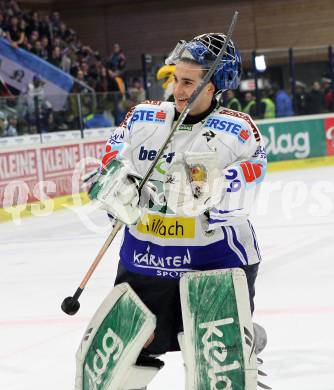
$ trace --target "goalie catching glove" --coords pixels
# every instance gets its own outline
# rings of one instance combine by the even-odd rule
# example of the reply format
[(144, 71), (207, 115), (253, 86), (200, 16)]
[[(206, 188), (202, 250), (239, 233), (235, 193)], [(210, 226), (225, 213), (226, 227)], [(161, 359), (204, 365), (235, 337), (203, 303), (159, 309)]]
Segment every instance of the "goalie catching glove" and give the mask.
[(168, 206), (178, 215), (195, 216), (202, 214), (207, 210), (219, 203), (222, 197), (224, 187), (226, 186), (225, 177), (222, 170), (218, 168), (218, 158), (216, 152), (186, 152), (177, 155), (170, 167), (167, 173), (164, 185), (164, 191)]
[(90, 188), (88, 192), (90, 199), (99, 202), (102, 208), (125, 224), (130, 225), (136, 224), (141, 217), (141, 209), (147, 204), (149, 199), (155, 199), (156, 189), (154, 185), (150, 183), (146, 183), (140, 194), (138, 190), (139, 185), (142, 178), (135, 172), (128, 161), (124, 160), (118, 160), (114, 159), (103, 169), (97, 179)]

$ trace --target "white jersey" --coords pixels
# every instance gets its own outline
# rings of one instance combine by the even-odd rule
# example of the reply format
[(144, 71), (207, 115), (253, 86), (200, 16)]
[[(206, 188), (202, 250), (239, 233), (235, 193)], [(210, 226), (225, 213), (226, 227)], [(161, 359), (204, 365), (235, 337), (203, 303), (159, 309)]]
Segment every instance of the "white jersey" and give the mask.
[[(167, 169), (177, 154), (185, 151), (200, 152), (218, 151), (218, 164), (230, 185), (222, 201), (203, 215), (196, 217), (187, 217), (175, 215), (165, 203), (150, 205), (144, 219), (135, 226), (126, 226), (120, 253), (120, 260), (125, 268), (132, 272), (161, 277), (179, 278), (187, 271), (237, 267), (258, 263), (261, 259), (254, 230), (248, 219), (249, 205), (254, 202), (254, 197), (265, 173), (266, 165), (266, 155), (261, 136), (256, 126), (248, 115), (217, 106), (210, 113), (197, 123), (181, 125), (153, 172), (151, 179), (161, 192)], [(103, 159), (103, 164), (115, 158), (128, 159), (138, 174), (144, 176), (169, 133), (175, 119), (175, 108), (173, 103), (165, 102), (148, 101), (134, 107), (127, 115), (125, 120), (112, 134), (106, 146), (106, 153)]]

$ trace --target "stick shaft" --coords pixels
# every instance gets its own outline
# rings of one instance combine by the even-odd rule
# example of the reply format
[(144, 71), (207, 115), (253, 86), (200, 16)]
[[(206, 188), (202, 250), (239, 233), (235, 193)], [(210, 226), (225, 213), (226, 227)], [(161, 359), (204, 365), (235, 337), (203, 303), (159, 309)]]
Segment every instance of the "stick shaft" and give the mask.
[(87, 283), (102, 258), (116, 235), (123, 225), (122, 221), (117, 220), (115, 225), (112, 231), (103, 245), (100, 250), (94, 261), (87, 272), (80, 285), (80, 288), (83, 289)]

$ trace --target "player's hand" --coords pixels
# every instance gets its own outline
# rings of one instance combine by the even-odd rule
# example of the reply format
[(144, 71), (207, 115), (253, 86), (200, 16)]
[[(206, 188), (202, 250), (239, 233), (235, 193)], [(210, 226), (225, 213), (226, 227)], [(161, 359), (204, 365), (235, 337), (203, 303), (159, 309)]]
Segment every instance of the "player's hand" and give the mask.
[(151, 183), (147, 182), (139, 195), (138, 189), (141, 178), (133, 169), (128, 161), (124, 160), (118, 160), (114, 159), (102, 170), (98, 178), (88, 191), (89, 197), (94, 200), (100, 203), (100, 207), (106, 210), (110, 214), (117, 219), (128, 225), (136, 224), (141, 217), (142, 209), (146, 206), (140, 200), (141, 198), (148, 199), (153, 197), (157, 189)]

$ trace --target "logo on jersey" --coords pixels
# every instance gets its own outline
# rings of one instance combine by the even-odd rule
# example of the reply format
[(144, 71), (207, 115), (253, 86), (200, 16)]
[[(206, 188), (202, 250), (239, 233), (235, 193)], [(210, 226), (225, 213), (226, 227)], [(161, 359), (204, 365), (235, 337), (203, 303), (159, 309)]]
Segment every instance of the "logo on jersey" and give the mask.
[(112, 145), (117, 144), (121, 144), (123, 142), (124, 136), (124, 131), (120, 134), (121, 133), (116, 133), (111, 135), (108, 141), (108, 144)]
[(108, 144), (106, 146), (106, 152), (102, 159), (102, 167), (104, 168), (110, 164), (121, 152), (124, 146), (124, 144), (118, 143), (120, 144), (116, 144), (112, 145)]
[(248, 184), (255, 182), (258, 183), (262, 181), (264, 177), (265, 171), (265, 166), (262, 165), (264, 164), (247, 161), (240, 163), (240, 165), (242, 169), (245, 182)]
[[(143, 145), (140, 149), (138, 157), (139, 160), (144, 161), (146, 160), (153, 161), (158, 153), (157, 150), (151, 149), (145, 149), (145, 147)], [(162, 157), (164, 158), (167, 163), (171, 163), (172, 160), (175, 154), (175, 152), (171, 152), (171, 153), (164, 154)]]
[(239, 164), (241, 170), (233, 168), (228, 169), (226, 173), (225, 172), (225, 177), (229, 183), (229, 187), (227, 188), (227, 192), (236, 192), (240, 190), (243, 182), (248, 186), (254, 184), (258, 184), (262, 182), (264, 178), (266, 170), (266, 165), (256, 162), (245, 161)]
[(189, 271), (189, 267), (188, 267), (191, 263), (191, 256), (188, 248), (183, 255), (163, 256), (153, 253), (149, 244), (143, 253), (136, 250), (134, 250), (133, 256), (133, 262), (135, 267), (149, 269), (156, 271), (156, 276), (173, 277), (178, 278), (182, 276), (184, 272)]
[[(171, 163), (174, 156), (175, 156), (175, 152), (171, 152), (163, 155), (156, 165), (155, 170), (159, 173), (164, 175), (167, 171), (166, 166), (165, 168), (166, 163), (169, 164)], [(152, 161), (155, 159), (158, 152), (154, 149), (147, 149), (146, 150), (144, 146), (142, 146), (139, 151), (138, 159), (141, 161), (146, 161), (144, 160)]]
[(239, 141), (239, 142), (244, 143), (247, 141), (250, 136), (250, 132), (246, 129), (242, 129), (240, 123), (235, 122), (226, 120), (221, 117), (217, 116), (210, 116), (206, 121), (204, 125), (204, 128), (208, 128), (219, 132), (221, 131), (232, 135), (237, 137)]
[(138, 223), (137, 230), (142, 233), (153, 235), (160, 238), (195, 238), (195, 218), (175, 217), (164, 217), (157, 215), (152, 214), (148, 214)]
[(255, 152), (253, 156), (251, 157), (255, 158), (266, 159), (267, 157), (266, 151), (264, 146), (258, 146), (258, 147)]
[(250, 136), (250, 132), (246, 129), (242, 130), (241, 130), (239, 134), (239, 137), (242, 139), (240, 140), (247, 141)]
[(160, 112), (157, 112), (155, 116), (157, 118), (155, 119), (162, 120), (164, 121), (166, 118), (166, 112), (162, 111), (158, 111)]
[(193, 125), (189, 124), (181, 124), (178, 129), (178, 131), (192, 131)]
[(167, 116), (165, 111), (157, 109), (151, 109), (147, 110), (143, 109), (136, 109), (132, 117), (130, 127), (133, 123), (138, 122), (147, 122), (160, 124), (164, 124), (166, 120), (166, 116)]
[(221, 114), (228, 115), (234, 117), (239, 118), (247, 122), (251, 127), (254, 137), (256, 141), (260, 141), (260, 136), (259, 131), (254, 123), (249, 116), (245, 113), (240, 112), (227, 109), (222, 109), (224, 110), (220, 111)]

